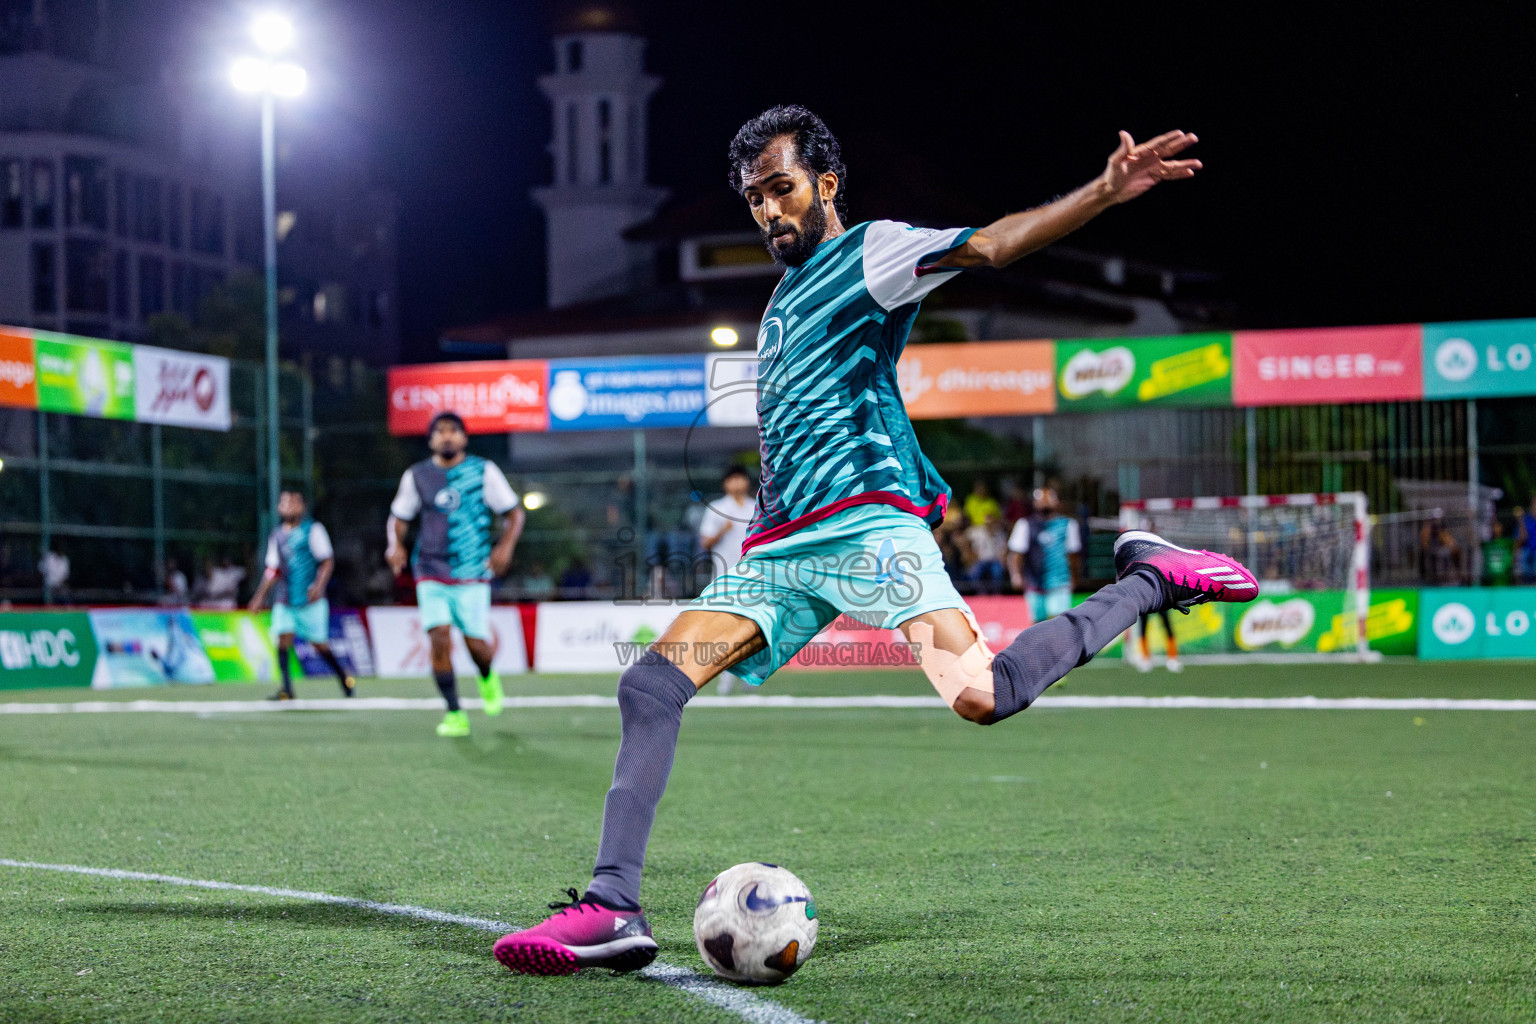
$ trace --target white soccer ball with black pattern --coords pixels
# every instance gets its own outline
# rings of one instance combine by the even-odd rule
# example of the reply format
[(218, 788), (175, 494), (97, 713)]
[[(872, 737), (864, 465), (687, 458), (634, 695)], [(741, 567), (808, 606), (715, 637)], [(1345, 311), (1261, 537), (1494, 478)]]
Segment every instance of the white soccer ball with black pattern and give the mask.
[(815, 904), (805, 884), (790, 871), (772, 864), (753, 862), (736, 865), (720, 874), (707, 885), (696, 907), (694, 931), (699, 952), (715, 973), (734, 982), (775, 984), (784, 981), (810, 957), (816, 943), (819, 924)]

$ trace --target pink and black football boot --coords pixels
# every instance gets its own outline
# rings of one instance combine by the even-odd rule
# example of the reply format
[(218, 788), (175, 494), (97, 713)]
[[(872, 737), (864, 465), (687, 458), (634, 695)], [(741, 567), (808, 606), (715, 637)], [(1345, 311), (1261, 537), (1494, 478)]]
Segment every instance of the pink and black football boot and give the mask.
[(1117, 581), (1143, 569), (1150, 569), (1158, 577), (1164, 597), (1163, 607), (1176, 609), (1186, 614), (1191, 606), (1208, 602), (1246, 602), (1255, 599), (1259, 589), (1255, 577), (1237, 560), (1222, 554), (1179, 547), (1152, 533), (1143, 531), (1126, 531), (1115, 540), (1114, 549)]
[(539, 975), (569, 975), (584, 967), (599, 967), (621, 972), (638, 970), (650, 964), (656, 955), (658, 946), (642, 913), (611, 909), (582, 896), (574, 888), (566, 890), (571, 902), (548, 904), (556, 912), (539, 925), (503, 936), (494, 944), (493, 951), (496, 958), (513, 972)]

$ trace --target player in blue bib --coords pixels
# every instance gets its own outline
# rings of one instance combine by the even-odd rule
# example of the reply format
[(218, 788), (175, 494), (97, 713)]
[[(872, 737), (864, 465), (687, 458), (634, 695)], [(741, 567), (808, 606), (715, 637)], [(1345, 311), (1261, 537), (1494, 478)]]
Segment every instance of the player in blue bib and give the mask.
[(290, 701), (294, 696), (288, 659), (296, 638), (306, 641), (337, 676), (345, 696), (353, 696), (356, 684), (329, 646), (329, 607), (325, 592), (334, 567), (334, 551), (325, 527), (308, 515), (305, 495), (296, 491), (282, 491), (278, 504), (279, 526), (270, 533), (266, 550), (264, 576), (248, 606), (253, 611), (262, 607), (270, 591), (274, 596), (270, 628), (276, 646), (282, 687), (269, 699)]
[(920, 450), (901, 400), (895, 368), (923, 297), (960, 270), (1004, 266), (1068, 234), (1111, 206), (1141, 195), (1161, 181), (1192, 177), (1199, 161), (1172, 159), (1197, 139), (1177, 130), (1138, 145), (1124, 131), (1102, 174), (1081, 188), (1040, 208), (1009, 215), (981, 229), (930, 229), (883, 220), (844, 227), (844, 169), (837, 141), (818, 117), (801, 107), (778, 107), (746, 123), (730, 145), (730, 185), (745, 200), (771, 254), (786, 269), (763, 317), (758, 337), (761, 485), (742, 560), (717, 579), (620, 678), (622, 735), (592, 880), (585, 893), (539, 925), (501, 938), (493, 951), (509, 969), (542, 974), (569, 973), (587, 965), (630, 971), (651, 962), (657, 948), (639, 906), (641, 869), (654, 815), (670, 772), (683, 708), (697, 690), (726, 668), (756, 683), (768, 678), (840, 614), (904, 632), (920, 665), (947, 704), (965, 719), (988, 725), (1025, 709), (1047, 687), (1113, 641), (1141, 612), (1214, 600), (1247, 601), (1258, 593), (1253, 576), (1226, 556), (1180, 549), (1148, 533), (1128, 533), (1116, 542), (1117, 580), (1078, 607), (1022, 632), (1006, 649), (993, 655), (947, 575), (931, 532), (949, 500), (949, 488)]
[(452, 661), (451, 628), (458, 627), (478, 674), (484, 712), (489, 716), (499, 715), (503, 704), (502, 682), (493, 665), (496, 647), (490, 626), (490, 580), (507, 572), (526, 515), (504, 474), (493, 462), (467, 453), (468, 437), (463, 419), (453, 412), (434, 415), (427, 436), (433, 455), (406, 470), (390, 507), (385, 558), (398, 576), (406, 567), (406, 537), (410, 522), (420, 522), (410, 562), (415, 579), (421, 627), (428, 633), (433, 678), (448, 708), (436, 732), (443, 737), (467, 737), (471, 726), (460, 706)]

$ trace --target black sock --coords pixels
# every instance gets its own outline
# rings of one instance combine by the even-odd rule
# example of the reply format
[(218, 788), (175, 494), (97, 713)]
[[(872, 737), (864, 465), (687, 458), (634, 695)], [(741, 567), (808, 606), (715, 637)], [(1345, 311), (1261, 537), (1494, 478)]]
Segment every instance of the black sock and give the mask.
[(328, 647), (317, 648), (317, 653), (344, 685), (346, 681), (346, 672), (333, 650)]
[(279, 648), (278, 655), (278, 662), (281, 680), (281, 692), (293, 696), (290, 665), (291, 648)]
[(451, 669), (445, 672), (434, 672), (434, 680), (447, 704), (448, 712), (458, 712), (460, 708), (456, 685), (456, 678)]

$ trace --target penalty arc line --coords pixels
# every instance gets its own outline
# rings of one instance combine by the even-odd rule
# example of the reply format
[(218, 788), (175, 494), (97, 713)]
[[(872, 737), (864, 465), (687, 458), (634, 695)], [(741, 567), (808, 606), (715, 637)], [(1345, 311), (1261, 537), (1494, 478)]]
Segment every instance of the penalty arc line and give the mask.
[[(1126, 696), (1061, 694), (1041, 696), (1032, 706), (1043, 709), (1371, 710), (1384, 711), (1480, 711), (1523, 712), (1536, 711), (1536, 699), (1452, 698), (1321, 698), (1313, 696), (1275, 697)], [(93, 713), (176, 713), (202, 715), (257, 713), (296, 713), (306, 711), (442, 711), (440, 698), (330, 698), (278, 702), (219, 700), (184, 701), (160, 700), (0, 703), (0, 715), (47, 715)], [(711, 709), (949, 709), (947, 703), (935, 696), (802, 696), (749, 694), (736, 696), (699, 695), (688, 706)], [(507, 697), (503, 706), (510, 709), (573, 708), (616, 709), (616, 697), (591, 694), (563, 695)], [(464, 699), (462, 705), (472, 710), (481, 707), (479, 699)]]
[[(503, 933), (516, 930), (516, 925), (491, 919), (454, 914), (414, 905), (377, 902), (321, 892), (189, 878), (171, 875), (63, 864), (51, 864), (0, 858), (0, 866), (22, 869), (74, 874), (122, 880), (152, 882), (211, 890), (244, 892), (281, 898), (341, 906), (438, 923), (457, 925), (491, 933)], [(745, 990), (709, 978), (689, 969), (658, 960), (636, 974), (641, 977), (660, 982), (736, 1015), (751, 1024), (817, 1024), (785, 1007)]]

